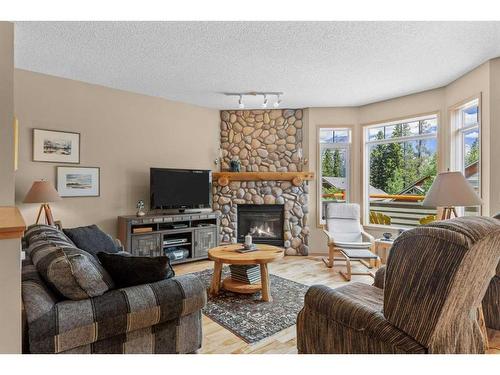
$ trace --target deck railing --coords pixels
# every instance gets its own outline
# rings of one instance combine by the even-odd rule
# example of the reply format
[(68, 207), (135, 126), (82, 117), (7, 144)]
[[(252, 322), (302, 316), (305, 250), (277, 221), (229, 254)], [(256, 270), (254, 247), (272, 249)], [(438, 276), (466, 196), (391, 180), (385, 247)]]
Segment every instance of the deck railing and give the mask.
[[(432, 207), (427, 207), (422, 205), (425, 196), (415, 195), (370, 194), (369, 211), (383, 214), (391, 218), (391, 225), (403, 227), (411, 227), (420, 225), (419, 220), (430, 215), (436, 215), (436, 209)], [(339, 201), (345, 201), (345, 195), (342, 193), (335, 193), (333, 194), (322, 194), (323, 204), (327, 203), (333, 198)]]

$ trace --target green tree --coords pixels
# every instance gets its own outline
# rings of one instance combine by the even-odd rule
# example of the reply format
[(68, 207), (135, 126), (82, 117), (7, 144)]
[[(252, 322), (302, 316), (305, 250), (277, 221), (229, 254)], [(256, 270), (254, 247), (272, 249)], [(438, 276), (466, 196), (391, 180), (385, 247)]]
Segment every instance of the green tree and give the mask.
[(322, 157), (322, 175), (325, 176), (333, 176), (334, 170), (334, 159), (333, 154), (331, 149), (326, 149), (323, 154)]
[(333, 153), (333, 166), (332, 177), (344, 177), (342, 171), (343, 171), (342, 164), (342, 159), (340, 153), (340, 152), (337, 148)]
[(472, 144), (470, 150), (466, 153), (465, 162), (465, 166), (467, 166), (476, 162), (479, 160), (479, 147), (478, 138), (476, 138)]

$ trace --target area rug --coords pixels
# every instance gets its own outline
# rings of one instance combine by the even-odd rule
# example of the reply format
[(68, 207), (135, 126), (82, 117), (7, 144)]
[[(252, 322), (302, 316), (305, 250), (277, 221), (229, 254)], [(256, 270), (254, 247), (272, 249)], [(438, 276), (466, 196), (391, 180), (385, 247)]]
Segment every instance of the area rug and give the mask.
[[(271, 274), (270, 275), (272, 302), (264, 302), (260, 300), (261, 296), (260, 292), (255, 294), (240, 294), (222, 290), (218, 296), (213, 297), (209, 296), (207, 304), (203, 311), (206, 316), (229, 330), (248, 343), (254, 343), (278, 332), (295, 324), (298, 313), (303, 306), (305, 294), (308, 286)], [(213, 270), (210, 269), (195, 273), (201, 279), (208, 289), (212, 278)], [(223, 267), (223, 279), (230, 274), (229, 267)]]

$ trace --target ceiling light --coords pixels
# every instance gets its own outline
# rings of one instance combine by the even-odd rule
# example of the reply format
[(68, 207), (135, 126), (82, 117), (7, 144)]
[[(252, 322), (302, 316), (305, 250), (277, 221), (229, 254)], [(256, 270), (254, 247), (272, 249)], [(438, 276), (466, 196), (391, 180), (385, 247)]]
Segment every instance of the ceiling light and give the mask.
[(280, 96), (278, 93), (277, 97), (277, 101), (272, 105), (276, 108), (278, 108), (280, 106), (281, 102)]
[(243, 102), (242, 101), (242, 95), (239, 96), (238, 106), (241, 110), (242, 109), (245, 107)]
[(267, 96), (268, 95), (264, 94), (264, 101), (262, 105), (262, 108), (267, 108), (268, 102)]

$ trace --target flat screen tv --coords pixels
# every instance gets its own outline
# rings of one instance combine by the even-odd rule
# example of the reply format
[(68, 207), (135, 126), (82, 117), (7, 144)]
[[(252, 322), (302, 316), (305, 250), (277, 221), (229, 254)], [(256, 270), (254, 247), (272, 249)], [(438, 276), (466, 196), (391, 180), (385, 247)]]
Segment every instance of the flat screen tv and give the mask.
[(211, 170), (166, 169), (162, 168), (150, 168), (150, 203), (151, 209), (178, 209), (182, 211), (186, 209), (202, 209), (211, 207)]

